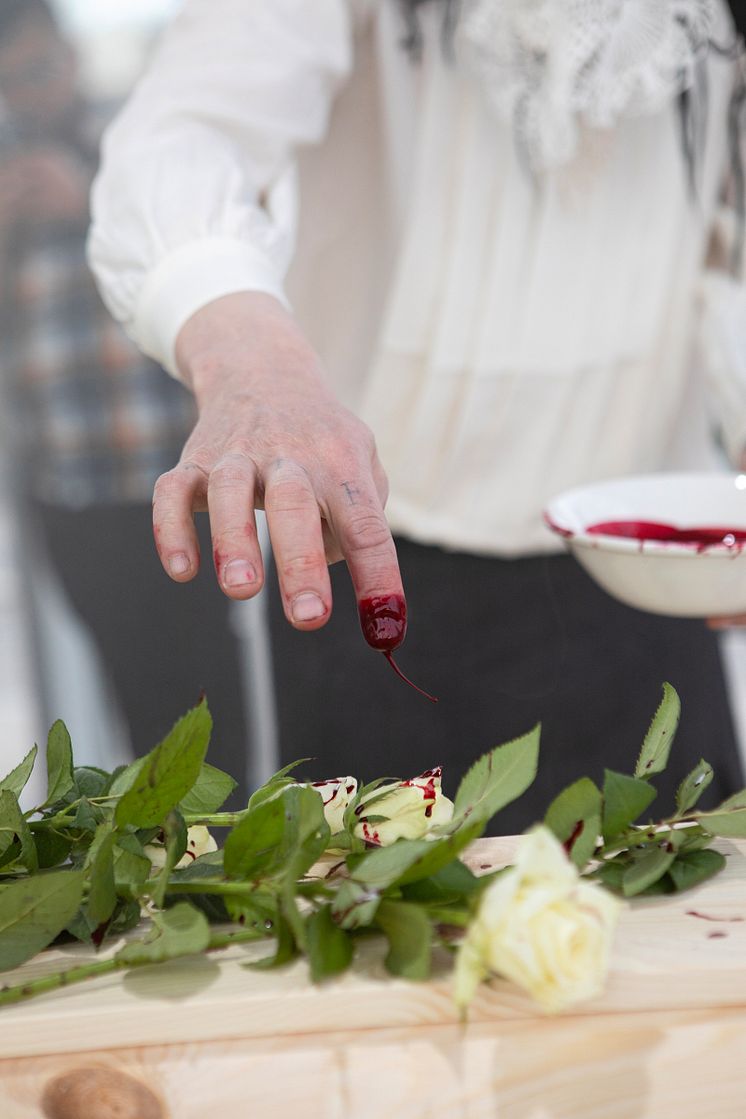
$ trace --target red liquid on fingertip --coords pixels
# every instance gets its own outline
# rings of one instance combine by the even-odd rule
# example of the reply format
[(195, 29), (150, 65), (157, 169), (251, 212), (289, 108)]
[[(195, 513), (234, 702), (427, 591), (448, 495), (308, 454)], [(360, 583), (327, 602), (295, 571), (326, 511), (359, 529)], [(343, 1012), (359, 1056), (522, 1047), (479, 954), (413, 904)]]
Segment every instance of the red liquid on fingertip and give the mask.
[(366, 641), (372, 648), (382, 652), (396, 674), (411, 687), (434, 703), (438, 700), (417, 686), (403, 673), (394, 660), (392, 654), (402, 643), (406, 634), (407, 623), (405, 599), (401, 594), (386, 596), (373, 596), (362, 599), (358, 605), (360, 624)]
[(383, 652), (390, 652), (402, 645), (406, 632), (407, 623), (406, 614), (406, 602), (402, 595), (397, 594), (389, 596), (375, 596), (362, 599), (358, 607), (361, 627), (366, 641), (373, 648)]
[(701, 548), (717, 545), (724, 545), (729, 547), (742, 546), (746, 543), (746, 529), (736, 528), (702, 526), (682, 528), (663, 523), (634, 520), (601, 522), (588, 526), (586, 530), (589, 534), (621, 537), (635, 540), (678, 543)]

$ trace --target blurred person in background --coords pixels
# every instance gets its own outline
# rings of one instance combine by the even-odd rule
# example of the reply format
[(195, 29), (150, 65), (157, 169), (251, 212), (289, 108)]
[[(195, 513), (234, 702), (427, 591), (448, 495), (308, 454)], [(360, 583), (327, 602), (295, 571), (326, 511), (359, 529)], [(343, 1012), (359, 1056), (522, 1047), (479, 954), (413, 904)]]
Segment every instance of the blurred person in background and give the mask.
[[(737, 464), (746, 444), (746, 376), (721, 369), (711, 414), (693, 349), (707, 253), (733, 149), (737, 45), (732, 18), (722, 0), (463, 0), (187, 0), (105, 142), (102, 174), (95, 189), (91, 257), (110, 306), (141, 346), (194, 389), (200, 416), (177, 467), (159, 480), (155, 494), (156, 543), (165, 569), (178, 581), (189, 582), (199, 567), (191, 514), (209, 507), (218, 580), (229, 597), (250, 598), (265, 581), (251, 510), (265, 507), (276, 561), (271, 623), (282, 758), (315, 756), (318, 776), (408, 774), (442, 762), (454, 780), (476, 754), (542, 721), (543, 761), (531, 793), (498, 817), (500, 830), (522, 830), (567, 780), (608, 767), (630, 772), (665, 679), (682, 693), (683, 719), (670, 772), (660, 783), (662, 805), (704, 752), (719, 775), (707, 793), (713, 802), (743, 785), (716, 637), (701, 621), (653, 616), (622, 605), (600, 591), (542, 522), (542, 509), (556, 492), (598, 479), (679, 468), (718, 469), (715, 426)], [(411, 618), (403, 665), (441, 701), (435, 708), (394, 679), (360, 639), (356, 615), (392, 603), (387, 622), (402, 631), (404, 584)], [(743, 289), (726, 275), (707, 288), (709, 326), (733, 313)]]
[(240, 779), (246, 766), (247, 736), (238, 641), (231, 628), (228, 602), (207, 576), (192, 585), (188, 599), (163, 574), (150, 544), (153, 484), (176, 460), (195, 417), (191, 396), (152, 361), (143, 358), (103, 306), (84, 258), (89, 218), (89, 190), (96, 168), (101, 113), (79, 90), (74, 53), (44, 0), (0, 0), (0, 100), (4, 114), (0, 128), (0, 315), (7, 437), (12, 440), (13, 478), (19, 514), (30, 521), (30, 539), (41, 539), (51, 566), (75, 611), (90, 631), (121, 710), (135, 755), (150, 749), (204, 690), (217, 724), (210, 759)]

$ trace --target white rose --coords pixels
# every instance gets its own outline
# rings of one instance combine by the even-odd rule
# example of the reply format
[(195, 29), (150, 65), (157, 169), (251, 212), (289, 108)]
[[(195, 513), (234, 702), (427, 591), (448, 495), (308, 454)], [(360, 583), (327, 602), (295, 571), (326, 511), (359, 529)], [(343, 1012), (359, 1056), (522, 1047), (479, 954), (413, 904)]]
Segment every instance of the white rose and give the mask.
[(576, 1002), (596, 996), (602, 991), (607, 971), (612, 937), (623, 904), (600, 885), (584, 881), (554, 835), (544, 827), (539, 827), (522, 837), (516, 864), (497, 877), (482, 896), (479, 910), (460, 945), (455, 968), (455, 1000), (463, 1010), (470, 1002), (479, 983), (491, 973), (502, 975), (528, 991), (546, 1012), (556, 1012)]
[(343, 823), (345, 811), (356, 795), (358, 786), (356, 779), (348, 776), (310, 783), (313, 788), (321, 795), (324, 806), (324, 815), (333, 835), (343, 830)]
[(364, 796), (355, 810), (358, 820), (354, 834), (373, 846), (386, 846), (401, 838), (411, 839), (426, 838), (433, 827), (449, 822), (453, 817), (454, 805), (441, 791), (441, 766), (412, 779), (380, 786)]
[[(217, 843), (206, 826), (196, 825), (187, 828), (187, 847), (185, 853), (176, 865), (175, 869), (185, 867), (201, 855), (217, 850)], [(162, 843), (152, 843), (145, 846), (144, 853), (150, 860), (153, 871), (164, 868), (166, 861), (166, 846)]]

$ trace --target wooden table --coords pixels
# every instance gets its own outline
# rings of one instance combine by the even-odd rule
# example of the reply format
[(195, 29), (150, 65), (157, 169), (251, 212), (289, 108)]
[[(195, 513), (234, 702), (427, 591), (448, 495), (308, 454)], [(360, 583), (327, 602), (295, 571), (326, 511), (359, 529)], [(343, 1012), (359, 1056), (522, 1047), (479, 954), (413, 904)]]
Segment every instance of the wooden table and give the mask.
[[(285, 1116), (301, 1119), (451, 1119), (743, 1119), (746, 1115), (746, 842), (722, 841), (718, 847), (729, 857), (726, 869), (710, 882), (678, 897), (635, 902), (622, 916), (605, 995), (558, 1018), (545, 1018), (524, 995), (500, 980), (482, 989), (473, 1006), (468, 1026), (460, 1025), (451, 1001), (449, 969), (445, 966), (426, 984), (414, 984), (385, 976), (380, 943), (366, 940), (350, 974), (321, 988), (311, 986), (302, 960), (278, 972), (255, 972), (241, 965), (267, 952), (267, 945), (236, 946), (212, 959), (190, 959), (107, 977), (0, 1011), (0, 1119), (38, 1119), (49, 1084), (91, 1084), (97, 1104), (71, 1110), (75, 1090), (58, 1096), (53, 1119), (177, 1119)], [(476, 843), (468, 859), (476, 869), (502, 865), (511, 858), (515, 840), (501, 839)], [(77, 946), (25, 965), (20, 974), (38, 974), (82, 954)], [(108, 1078), (113, 1096), (98, 1090)]]

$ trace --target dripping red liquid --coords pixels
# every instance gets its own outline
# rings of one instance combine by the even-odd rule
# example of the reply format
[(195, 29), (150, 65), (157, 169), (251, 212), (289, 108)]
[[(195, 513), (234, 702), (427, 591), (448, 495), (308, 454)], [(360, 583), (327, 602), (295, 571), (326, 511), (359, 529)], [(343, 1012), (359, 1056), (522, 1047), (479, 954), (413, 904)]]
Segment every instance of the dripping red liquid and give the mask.
[(391, 651), (385, 651), (384, 656), (396, 674), (411, 687), (420, 694), (427, 698), (430, 702), (437, 703), (438, 699), (427, 692), (415, 684), (403, 673), (394, 660)]
[(397, 594), (389, 596), (374, 596), (362, 599), (359, 604), (359, 615), (361, 627), (366, 641), (372, 648), (382, 652), (396, 674), (416, 691), (435, 703), (437, 699), (413, 683), (401, 670), (393, 659), (393, 651), (401, 645), (406, 633), (406, 603), (402, 595)]
[(622, 520), (596, 523), (587, 527), (586, 531), (590, 534), (622, 537), (642, 541), (647, 540), (685, 544), (703, 548), (714, 545), (741, 546), (746, 543), (746, 529), (737, 528), (701, 526), (689, 527), (678, 527), (663, 523), (633, 520)]

